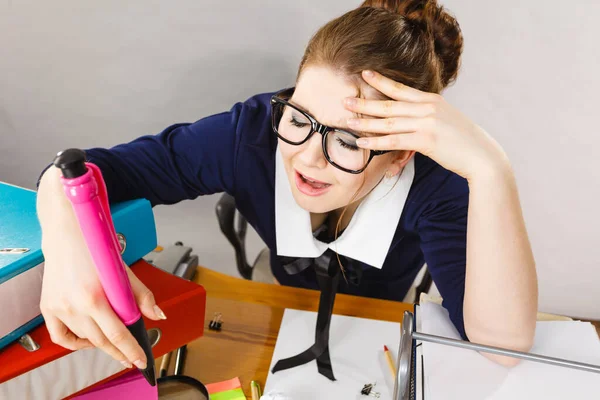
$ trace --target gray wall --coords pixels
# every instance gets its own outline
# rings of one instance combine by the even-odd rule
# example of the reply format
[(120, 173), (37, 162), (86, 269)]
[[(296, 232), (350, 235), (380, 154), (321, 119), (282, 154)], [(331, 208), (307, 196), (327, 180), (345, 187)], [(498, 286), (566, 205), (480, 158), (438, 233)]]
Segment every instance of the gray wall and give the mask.
[[(201, 1), (104, 1), (100, 2), (12, 0), (0, 3), (0, 180), (32, 188), (38, 173), (57, 151), (66, 147), (110, 146), (147, 133), (156, 133), (173, 122), (190, 121), (230, 108), (232, 104), (259, 92), (275, 90), (293, 83), (296, 67), (308, 38), (322, 23), (357, 5), (359, 1)], [(600, 83), (594, 74), (600, 69), (599, 36), (600, 3), (590, 0), (570, 3), (538, 0), (474, 1), (449, 0), (442, 2), (458, 16), (465, 36), (464, 69), (456, 85), (445, 93), (447, 98), (499, 140), (513, 161), (518, 180), (524, 211), (538, 265), (540, 285), (540, 306), (542, 310), (600, 318), (600, 248), (595, 241), (598, 236), (600, 185), (599, 160), (593, 155), (600, 142), (596, 120)], [(214, 215), (215, 196), (155, 209), (161, 244), (181, 240), (193, 246), (204, 265), (235, 275), (233, 252), (219, 232)], [(250, 237), (251, 257), (263, 246), (255, 234)]]

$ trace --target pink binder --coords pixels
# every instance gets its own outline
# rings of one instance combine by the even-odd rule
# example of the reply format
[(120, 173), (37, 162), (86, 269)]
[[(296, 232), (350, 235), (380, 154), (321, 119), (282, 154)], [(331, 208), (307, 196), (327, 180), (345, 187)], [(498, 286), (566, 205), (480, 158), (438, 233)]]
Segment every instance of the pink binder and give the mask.
[(94, 389), (79, 396), (73, 398), (77, 400), (104, 400), (111, 399), (118, 400), (122, 399), (133, 400), (158, 400), (157, 386), (150, 386), (139, 370), (135, 369)]

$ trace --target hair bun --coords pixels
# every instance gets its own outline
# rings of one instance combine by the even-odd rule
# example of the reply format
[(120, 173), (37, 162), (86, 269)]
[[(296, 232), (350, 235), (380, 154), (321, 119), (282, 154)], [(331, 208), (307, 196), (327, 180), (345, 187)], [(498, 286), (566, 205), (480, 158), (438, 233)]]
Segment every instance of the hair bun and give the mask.
[(438, 5), (436, 0), (365, 0), (361, 7), (381, 8), (393, 13), (397, 13), (403, 16), (405, 20), (431, 35), (434, 45), (435, 52), (442, 65), (442, 82), (445, 87), (455, 80), (458, 74), (460, 63), (460, 58), (463, 46), (463, 39), (460, 27), (455, 17), (446, 11), (443, 6)]

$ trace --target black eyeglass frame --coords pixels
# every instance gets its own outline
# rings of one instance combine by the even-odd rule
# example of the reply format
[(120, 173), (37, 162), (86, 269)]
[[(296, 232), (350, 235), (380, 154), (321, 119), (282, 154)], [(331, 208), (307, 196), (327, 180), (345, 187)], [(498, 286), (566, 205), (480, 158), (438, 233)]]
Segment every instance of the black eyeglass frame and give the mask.
[[(277, 93), (271, 97), (271, 111), (272, 129), (280, 139), (289, 144), (294, 145), (301, 145), (308, 141), (311, 136), (316, 132), (322, 134), (322, 147), (323, 153), (327, 161), (335, 167), (345, 172), (352, 174), (360, 174), (367, 168), (373, 158), (390, 152), (390, 150), (370, 150), (369, 157), (364, 167), (358, 170), (353, 170), (342, 167), (333, 161), (330, 157), (327, 150), (327, 136), (330, 131), (337, 131), (351, 136), (358, 140), (360, 136), (346, 130), (330, 127), (319, 122), (309, 114), (281, 97), (291, 98), (294, 88), (288, 88)], [(291, 141), (287, 139), (280, 134), (276, 125), (275, 107), (277, 103), (289, 106), (307, 118), (311, 123), (311, 129), (308, 135), (302, 141), (298, 142)]]

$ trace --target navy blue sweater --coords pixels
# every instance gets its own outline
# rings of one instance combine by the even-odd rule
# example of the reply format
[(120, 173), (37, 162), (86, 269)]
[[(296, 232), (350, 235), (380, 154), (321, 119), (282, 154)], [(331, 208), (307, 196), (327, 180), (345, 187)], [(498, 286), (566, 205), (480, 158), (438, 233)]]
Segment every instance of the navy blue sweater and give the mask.
[[(237, 207), (271, 250), (271, 265), (273, 273), (281, 284), (314, 289), (318, 289), (313, 270), (309, 269), (298, 275), (287, 275), (276, 256), (275, 215), (275, 162), (277, 139), (271, 127), (269, 102), (272, 93), (258, 95), (236, 105), (229, 111), (203, 118), (196, 122), (172, 125), (159, 134), (143, 136), (129, 143), (118, 145), (110, 149), (95, 148), (86, 150), (88, 160), (100, 167), (106, 182), (111, 202), (145, 197), (154, 205), (175, 203), (202, 195), (226, 192), (235, 197)], [(362, 296), (401, 301), (410, 287), (422, 265), (426, 262), (430, 273), (444, 300), (443, 304), (460, 334), (464, 337), (463, 310), (466, 258), (466, 233), (469, 190), (466, 180), (418, 153), (415, 157), (415, 177), (385, 262), (381, 269), (364, 266), (360, 286), (342, 284), (338, 291)]]

